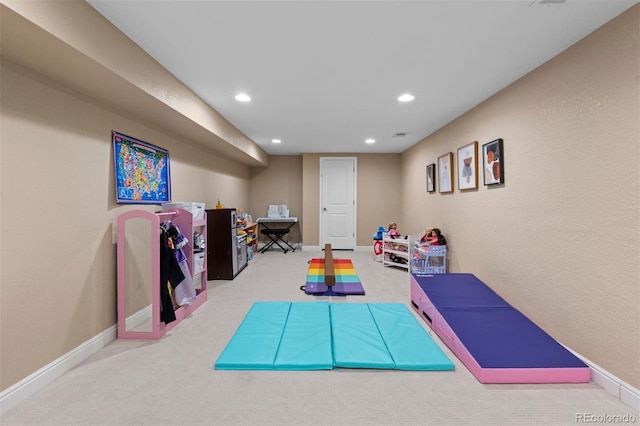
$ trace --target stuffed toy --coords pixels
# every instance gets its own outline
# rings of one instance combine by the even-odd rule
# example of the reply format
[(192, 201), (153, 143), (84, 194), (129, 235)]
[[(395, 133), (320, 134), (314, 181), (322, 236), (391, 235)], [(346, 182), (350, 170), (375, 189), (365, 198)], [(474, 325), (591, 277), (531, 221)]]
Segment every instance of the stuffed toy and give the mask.
[(378, 229), (377, 233), (373, 235), (373, 240), (375, 241), (374, 246), (374, 253), (377, 257), (378, 256), (382, 254), (382, 244), (383, 234), (385, 231), (384, 227), (380, 226)]
[(385, 231), (384, 227), (380, 226), (379, 227), (377, 233), (373, 235), (373, 239), (376, 240), (382, 240), (383, 238), (383, 234)]

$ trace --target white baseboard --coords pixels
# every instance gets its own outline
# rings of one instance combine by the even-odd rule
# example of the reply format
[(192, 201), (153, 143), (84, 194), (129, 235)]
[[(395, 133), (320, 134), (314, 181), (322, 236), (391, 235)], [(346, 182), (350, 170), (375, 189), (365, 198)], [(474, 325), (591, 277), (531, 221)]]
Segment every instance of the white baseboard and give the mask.
[(631, 407), (640, 412), (640, 391), (629, 384), (621, 380), (620, 385), (620, 400)]
[(138, 327), (150, 322), (152, 318), (152, 306), (151, 304), (130, 316), (125, 319), (125, 330), (134, 330)]
[(599, 366), (586, 358), (575, 352), (565, 346), (565, 348), (583, 361), (584, 363), (588, 365), (591, 371), (591, 380), (610, 394), (635, 410), (640, 411), (640, 391)]
[(117, 338), (117, 327), (115, 325), (87, 341), (45, 366), (0, 393), (0, 417), (12, 408), (69, 371), (91, 356), (99, 351)]
[(594, 364), (589, 363), (588, 361), (583, 359), (583, 360), (591, 369), (591, 380), (603, 388), (609, 393), (637, 411), (640, 411), (640, 391), (632, 386)]

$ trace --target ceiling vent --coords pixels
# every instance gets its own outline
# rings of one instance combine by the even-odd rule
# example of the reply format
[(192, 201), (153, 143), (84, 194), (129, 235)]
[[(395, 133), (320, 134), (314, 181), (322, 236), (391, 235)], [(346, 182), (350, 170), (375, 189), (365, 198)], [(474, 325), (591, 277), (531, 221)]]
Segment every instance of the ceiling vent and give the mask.
[(403, 137), (409, 134), (407, 133), (409, 132), (397, 132), (392, 136), (395, 137)]

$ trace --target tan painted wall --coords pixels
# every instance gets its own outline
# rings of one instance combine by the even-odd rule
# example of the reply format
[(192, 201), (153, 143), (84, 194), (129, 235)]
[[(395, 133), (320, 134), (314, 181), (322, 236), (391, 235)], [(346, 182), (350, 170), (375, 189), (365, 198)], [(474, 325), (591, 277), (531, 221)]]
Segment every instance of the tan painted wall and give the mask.
[[(411, 227), (429, 225), (441, 227), (450, 242), (449, 262), (451, 272), (473, 272), (562, 343), (636, 387), (640, 387), (640, 234), (639, 223), (640, 69), (639, 5), (629, 11), (409, 150), (402, 155), (403, 221)], [(438, 156), (477, 140), (480, 146), (497, 138), (504, 138), (505, 184), (495, 188), (481, 185), (477, 191), (449, 194), (425, 193), (421, 180), (426, 164), (435, 162)]]
[[(3, 390), (112, 326), (116, 323), (116, 270), (114, 228), (117, 215), (133, 207), (116, 204), (111, 139), (111, 131), (116, 130), (168, 149), (170, 153), (173, 199), (177, 201), (200, 201), (212, 209), (218, 196), (230, 204), (249, 205), (250, 168), (215, 155), (173, 135), (119, 115), (98, 105), (77, 97), (75, 93), (53, 87), (50, 82), (18, 66), (3, 63), (1, 71), (1, 187), (0, 232), (1, 238), (0, 359), (0, 384)], [(155, 211), (157, 206), (143, 208)]]
[[(290, 241), (302, 241), (300, 233), (303, 225), (302, 198), (303, 189), (302, 180), (302, 156), (290, 156), (271, 156), (268, 168), (252, 168), (251, 173), (251, 181), (249, 211), (255, 221), (259, 217), (266, 217), (268, 213), (268, 205), (273, 204), (286, 204), (292, 217), (297, 217), (300, 225), (294, 225), (289, 236)], [(260, 236), (262, 242), (265, 238)]]

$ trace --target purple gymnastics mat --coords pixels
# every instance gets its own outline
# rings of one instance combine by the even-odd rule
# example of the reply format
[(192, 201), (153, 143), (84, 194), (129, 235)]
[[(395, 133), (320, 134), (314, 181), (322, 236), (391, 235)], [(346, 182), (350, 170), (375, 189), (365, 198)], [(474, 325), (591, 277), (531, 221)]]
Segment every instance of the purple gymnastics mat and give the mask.
[(581, 383), (590, 381), (590, 370), (588, 366), (485, 284), (472, 274), (439, 274), (427, 275), (411, 273), (411, 305), (481, 383)]

